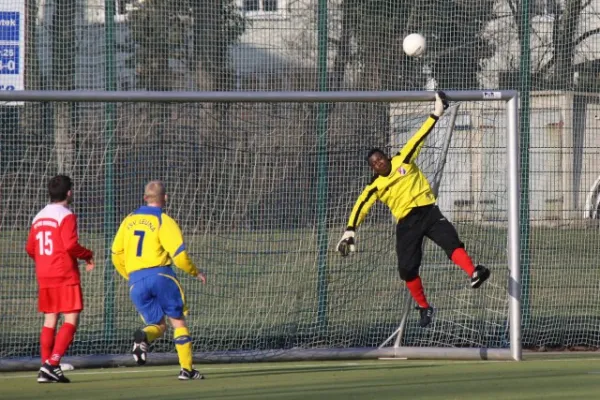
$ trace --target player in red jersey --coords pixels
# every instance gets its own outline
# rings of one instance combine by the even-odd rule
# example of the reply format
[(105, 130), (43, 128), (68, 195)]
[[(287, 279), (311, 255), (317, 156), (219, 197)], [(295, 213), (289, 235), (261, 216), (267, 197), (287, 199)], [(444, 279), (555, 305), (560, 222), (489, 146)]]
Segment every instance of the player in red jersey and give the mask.
[[(38, 311), (44, 313), (44, 322), (40, 337), (41, 357), (42, 364), (38, 376), (38, 383), (53, 382), (69, 383), (60, 366), (61, 359), (73, 340), (77, 325), (79, 315), (83, 308), (83, 298), (80, 283), (80, 275), (77, 259), (86, 261), (86, 271), (94, 269), (93, 252), (79, 244), (78, 239), (76, 215), (67, 207), (73, 202), (72, 180), (67, 175), (58, 175), (49, 180), (48, 187), (50, 203), (34, 217), (30, 230), (26, 246), (26, 252), (35, 262), (35, 268), (38, 287)], [(55, 331), (60, 313), (64, 315), (64, 322), (55, 336)]]

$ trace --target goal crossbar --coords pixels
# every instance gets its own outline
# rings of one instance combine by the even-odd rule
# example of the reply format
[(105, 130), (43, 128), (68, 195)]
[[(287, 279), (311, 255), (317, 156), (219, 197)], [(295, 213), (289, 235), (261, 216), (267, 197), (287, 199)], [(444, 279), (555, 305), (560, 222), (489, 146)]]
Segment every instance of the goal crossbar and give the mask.
[[(0, 101), (67, 102), (99, 102), (104, 103), (121, 102), (256, 102), (414, 102), (435, 101), (435, 91), (333, 91), (329, 92), (309, 91), (229, 91), (225, 92), (203, 91), (100, 91), (87, 90), (59, 91), (23, 90), (25, 91), (0, 91)], [(517, 91), (509, 90), (505, 91), (444, 91), (450, 101), (509, 101), (517, 97)]]

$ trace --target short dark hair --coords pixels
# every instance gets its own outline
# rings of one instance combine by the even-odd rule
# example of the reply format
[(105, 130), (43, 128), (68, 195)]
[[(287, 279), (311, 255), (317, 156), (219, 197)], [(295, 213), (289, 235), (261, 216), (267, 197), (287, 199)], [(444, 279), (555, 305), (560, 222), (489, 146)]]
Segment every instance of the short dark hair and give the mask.
[(387, 155), (384, 151), (379, 148), (373, 148), (369, 150), (366, 157), (366, 161), (368, 162), (370, 158), (373, 154), (379, 153), (383, 155), (385, 157), (387, 157)]
[(66, 175), (57, 175), (50, 179), (48, 183), (48, 192), (51, 202), (57, 202), (64, 201), (67, 197), (68, 192), (72, 189), (73, 185), (72, 181), (70, 177)]

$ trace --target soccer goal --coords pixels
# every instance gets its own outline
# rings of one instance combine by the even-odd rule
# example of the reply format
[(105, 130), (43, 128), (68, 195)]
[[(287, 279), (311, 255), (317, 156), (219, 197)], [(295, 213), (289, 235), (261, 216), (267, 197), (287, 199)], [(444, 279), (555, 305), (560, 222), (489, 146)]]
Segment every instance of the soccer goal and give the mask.
[[(375, 206), (357, 233), (357, 254), (343, 259), (334, 251), (352, 206), (371, 174), (365, 159), (368, 148), (379, 147), (394, 154), (432, 111), (434, 96), (432, 91), (246, 92), (170, 92), (16, 91), (0, 93), (0, 105), (4, 105), (2, 152), (0, 156), (2, 195), (0, 286), (4, 287), (0, 313), (13, 321), (0, 326), (0, 369), (34, 362), (39, 347), (35, 281), (22, 245), (33, 214), (46, 202), (45, 183), (55, 173), (68, 172), (75, 181), (75, 204), (82, 242), (97, 253), (97, 271), (82, 275), (86, 308), (67, 360), (77, 366), (130, 365), (131, 334), (141, 323), (130, 302), (126, 285), (110, 264), (110, 243), (120, 220), (141, 204), (144, 184), (149, 179), (164, 179), (171, 200), (166, 211), (180, 222), (192, 258), (209, 274), (206, 287), (180, 274), (190, 311), (189, 319), (197, 362), (318, 359), (399, 358), (521, 359), (519, 228), (518, 94), (514, 91), (446, 91), (452, 105), (424, 146), (417, 162), (438, 188), (440, 209), (453, 221), (474, 260), (491, 268), (493, 277), (479, 289), (471, 290), (466, 275), (434, 245), (427, 243), (421, 272), (428, 298), (438, 311), (431, 328), (418, 328), (418, 315), (398, 275), (394, 243), (395, 224), (385, 206)], [(152, 346), (149, 361), (177, 362), (170, 332)]]

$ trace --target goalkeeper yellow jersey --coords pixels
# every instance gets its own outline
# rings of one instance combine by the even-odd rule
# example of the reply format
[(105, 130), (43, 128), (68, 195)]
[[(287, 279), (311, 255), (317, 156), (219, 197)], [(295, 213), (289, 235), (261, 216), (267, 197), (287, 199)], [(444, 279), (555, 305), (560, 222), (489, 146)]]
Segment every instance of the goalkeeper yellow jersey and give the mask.
[[(182, 234), (178, 224), (158, 207), (148, 206), (142, 206), (126, 217), (121, 224), (114, 239), (112, 246), (112, 261), (117, 270), (125, 279), (129, 279), (132, 273), (139, 272), (156, 267), (161, 267), (174, 265), (191, 275), (196, 276), (198, 271), (187, 253)], [(137, 273), (137, 277), (146, 275)]]
[(391, 158), (391, 173), (387, 176), (375, 175), (372, 180), (365, 188), (355, 203), (349, 218), (347, 229), (352, 230), (356, 229), (362, 222), (375, 202), (379, 200), (388, 206), (397, 222), (405, 217), (412, 208), (434, 204), (436, 199), (426, 178), (415, 162), (425, 140), (439, 119), (434, 115), (430, 115), (419, 129), (396, 155)]

